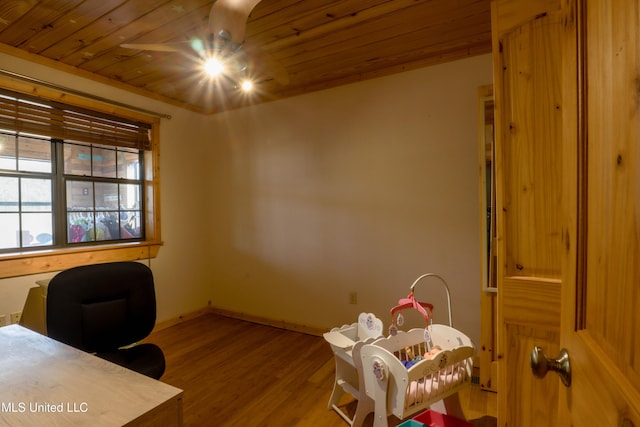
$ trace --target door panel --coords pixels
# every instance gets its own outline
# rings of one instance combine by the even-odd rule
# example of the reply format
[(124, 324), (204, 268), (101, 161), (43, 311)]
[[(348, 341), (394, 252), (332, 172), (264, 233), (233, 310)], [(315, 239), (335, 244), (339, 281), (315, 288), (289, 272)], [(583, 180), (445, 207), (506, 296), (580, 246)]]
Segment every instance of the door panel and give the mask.
[(640, 228), (640, 213), (638, 199), (640, 171), (638, 162), (640, 153), (639, 140), (640, 72), (638, 5), (636, 1), (635, 12), (619, 6), (633, 2), (590, 1), (587, 8), (588, 28), (595, 34), (587, 34), (588, 63), (587, 68), (588, 165), (587, 246), (587, 290), (586, 331), (597, 341), (610, 358), (621, 362), (621, 366), (629, 370), (624, 374), (637, 376), (640, 371), (640, 360), (634, 360), (635, 347), (640, 341), (626, 326), (639, 325), (640, 317), (634, 303), (640, 281), (640, 252), (638, 247)]
[(582, 0), (577, 2), (578, 46), (576, 74), (579, 78), (576, 112), (578, 126), (574, 146), (568, 137), (566, 143), (578, 165), (572, 179), (566, 179), (566, 192), (577, 192), (567, 199), (575, 203), (573, 215), (569, 206), (564, 280), (569, 284), (563, 293), (562, 345), (568, 349), (572, 364), (573, 385), (561, 393), (560, 415), (561, 425), (592, 425), (595, 419), (600, 426), (640, 426), (640, 315), (637, 310), (640, 299), (640, 0)]
[(562, 134), (563, 130), (562, 53), (561, 37), (564, 24), (559, 13), (560, 1), (534, 0), (503, 0), (492, 3), (495, 83), (496, 156), (498, 242), (498, 423), (502, 427), (557, 426), (558, 378), (550, 376), (541, 380), (534, 378), (529, 369), (531, 349), (540, 345), (550, 354), (559, 352), (560, 332), (560, 298), (562, 286)]
[(560, 332), (556, 329), (530, 326), (522, 326), (511, 323), (507, 327), (507, 335), (510, 358), (522, 362), (514, 365), (518, 368), (510, 370), (506, 389), (508, 409), (505, 419), (500, 419), (500, 425), (507, 426), (534, 426), (547, 427), (556, 426), (558, 394), (558, 379), (550, 376), (541, 380), (534, 377), (531, 373), (529, 362), (531, 351), (534, 346), (543, 347), (546, 353), (556, 355), (559, 351)]
[[(500, 318), (498, 422), (502, 426), (640, 426), (640, 264), (640, 0), (560, 0), (556, 3), (539, 0), (499, 0), (492, 4), (497, 134), (499, 262), (499, 314)], [(549, 357), (558, 356), (558, 347), (566, 347), (571, 359), (572, 385), (565, 388), (553, 373), (541, 380), (533, 380), (527, 371), (529, 347), (542, 346)], [(553, 408), (554, 392), (560, 398), (556, 420)]]
[(559, 219), (561, 203), (561, 136), (562, 132), (561, 85), (561, 50), (558, 42), (561, 29), (560, 21), (554, 14), (547, 13), (501, 36), (503, 81), (505, 97), (502, 113), (502, 180), (503, 190), (502, 197), (503, 237), (507, 243), (503, 258), (504, 274), (508, 277), (517, 276), (559, 278), (561, 270), (561, 248), (560, 244), (561, 226)]

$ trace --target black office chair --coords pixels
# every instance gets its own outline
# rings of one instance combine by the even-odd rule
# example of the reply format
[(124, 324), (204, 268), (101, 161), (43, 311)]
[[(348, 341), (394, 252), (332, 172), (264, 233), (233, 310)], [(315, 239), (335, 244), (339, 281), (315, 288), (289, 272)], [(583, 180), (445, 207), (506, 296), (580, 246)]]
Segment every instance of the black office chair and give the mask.
[(159, 379), (165, 371), (165, 359), (162, 350), (153, 343), (134, 344), (148, 336), (154, 327), (156, 316), (156, 303), (153, 276), (151, 270), (143, 264), (136, 262), (114, 262), (76, 267), (61, 272), (54, 276), (49, 283), (47, 295), (47, 333), (52, 338), (150, 377)]

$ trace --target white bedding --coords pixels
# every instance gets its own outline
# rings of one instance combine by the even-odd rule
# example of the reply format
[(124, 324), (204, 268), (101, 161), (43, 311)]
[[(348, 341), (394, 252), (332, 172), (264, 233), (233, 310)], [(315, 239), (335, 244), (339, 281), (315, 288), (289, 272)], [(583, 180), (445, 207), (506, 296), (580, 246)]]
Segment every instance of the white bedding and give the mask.
[(416, 403), (420, 403), (429, 398), (434, 394), (436, 394), (444, 388), (448, 389), (460, 383), (464, 380), (464, 375), (461, 376), (456, 365), (453, 372), (444, 373), (437, 375), (425, 377), (415, 381), (412, 381), (407, 389), (405, 402), (406, 408)]

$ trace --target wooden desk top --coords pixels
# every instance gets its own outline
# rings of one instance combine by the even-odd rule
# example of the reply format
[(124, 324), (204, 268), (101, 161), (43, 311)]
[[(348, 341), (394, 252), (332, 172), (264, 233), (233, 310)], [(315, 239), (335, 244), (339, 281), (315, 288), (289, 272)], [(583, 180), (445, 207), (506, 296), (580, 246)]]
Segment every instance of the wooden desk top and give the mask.
[(0, 425), (19, 426), (156, 426), (182, 426), (182, 390), (139, 374), (66, 345), (18, 325), (0, 327)]

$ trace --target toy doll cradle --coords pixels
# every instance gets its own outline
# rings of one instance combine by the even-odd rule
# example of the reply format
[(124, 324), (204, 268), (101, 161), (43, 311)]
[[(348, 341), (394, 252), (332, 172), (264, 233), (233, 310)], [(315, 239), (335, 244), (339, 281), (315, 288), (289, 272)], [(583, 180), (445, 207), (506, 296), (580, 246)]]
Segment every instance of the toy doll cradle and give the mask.
[[(392, 309), (392, 322), (389, 336), (366, 343), (360, 348), (361, 366), (360, 374), (363, 378), (365, 393), (374, 403), (374, 427), (388, 427), (387, 417), (392, 414), (402, 420), (413, 414), (426, 409), (436, 402), (449, 399), (453, 405), (459, 407), (457, 392), (471, 382), (474, 348), (470, 338), (451, 326), (451, 308), (449, 288), (444, 279), (437, 275), (429, 273), (421, 276), (411, 285), (411, 292), (407, 298), (399, 300), (399, 305)], [(414, 288), (419, 281), (428, 277), (438, 278), (444, 286), (447, 296), (449, 316), (449, 325), (431, 324), (431, 314), (424, 308), (432, 308), (429, 304), (417, 302), (414, 297)], [(404, 309), (415, 309), (422, 313), (427, 324), (425, 328), (415, 328), (406, 332), (397, 330), (398, 319), (397, 314)], [(422, 354), (426, 356), (407, 367), (406, 360)]]
[[(335, 377), (333, 389), (328, 405), (328, 409), (334, 409), (351, 427), (360, 427), (368, 413), (373, 412), (373, 402), (364, 392), (363, 379), (361, 373), (361, 363), (360, 350), (365, 343), (369, 343), (382, 336), (383, 325), (381, 320), (371, 313), (361, 313), (358, 318), (358, 322), (350, 325), (345, 325), (335, 328), (324, 334), (324, 338), (330, 345), (334, 354), (335, 362)], [(346, 392), (351, 395), (358, 401), (355, 414), (352, 419), (339, 405), (341, 399)]]

